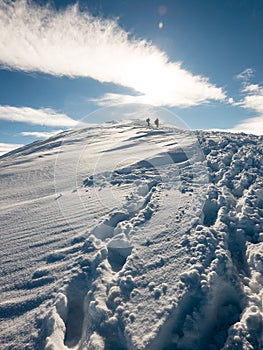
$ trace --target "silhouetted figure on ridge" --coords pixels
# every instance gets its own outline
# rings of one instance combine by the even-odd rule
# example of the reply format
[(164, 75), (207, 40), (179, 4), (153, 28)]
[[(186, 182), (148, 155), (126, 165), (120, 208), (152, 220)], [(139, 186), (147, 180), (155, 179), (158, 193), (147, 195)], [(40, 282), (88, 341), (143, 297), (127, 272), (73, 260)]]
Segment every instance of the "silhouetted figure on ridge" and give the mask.
[(154, 122), (157, 128), (159, 127), (159, 119), (157, 117)]
[(148, 127), (150, 127), (150, 119), (149, 116), (146, 120)]

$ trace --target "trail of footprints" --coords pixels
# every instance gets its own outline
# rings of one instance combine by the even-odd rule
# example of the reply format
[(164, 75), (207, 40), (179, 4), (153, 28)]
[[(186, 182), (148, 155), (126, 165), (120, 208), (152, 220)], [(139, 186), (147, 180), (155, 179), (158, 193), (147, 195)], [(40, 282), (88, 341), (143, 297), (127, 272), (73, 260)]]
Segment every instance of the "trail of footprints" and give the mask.
[[(109, 285), (109, 280), (115, 281), (114, 285), (133, 248), (131, 244), (131, 237), (136, 234), (136, 228), (150, 220), (153, 214), (157, 209), (162, 185), (160, 176), (156, 173), (156, 169), (141, 167), (140, 169), (136, 168), (134, 172), (118, 171), (112, 178), (114, 186), (118, 186), (123, 182), (129, 183), (140, 179), (136, 192), (129, 195), (126, 202), (121, 210), (112, 212), (90, 231), (83, 236), (75, 238), (72, 242), (73, 247), (69, 248), (66, 254), (58, 251), (50, 254), (47, 260), (47, 264), (55, 264), (66, 258), (69, 252), (77, 253), (75, 257), (75, 271), (69, 280), (61, 290), (66, 300), (62, 302), (58, 297), (56, 304), (56, 310), (63, 322), (65, 327), (63, 345), (67, 348), (77, 347), (82, 348), (84, 339), (90, 339), (86, 332), (95, 330), (103, 336), (107, 350), (123, 349), (120, 345), (118, 333), (113, 324), (109, 325), (111, 318), (118, 305), (112, 304), (111, 299), (115, 287)], [(122, 281), (121, 289), (123, 298), (133, 291), (133, 279), (129, 276)], [(84, 181), (84, 187), (92, 188), (95, 184), (92, 176)], [(46, 349), (51, 349), (50, 344), (48, 337)], [(100, 307), (101, 299), (105, 302), (105, 307)], [(49, 315), (49, 320), (55, 318)], [(106, 282), (105, 276), (110, 277)], [(62, 308), (60, 303), (65, 304)], [(88, 349), (90, 345), (85, 344)]]

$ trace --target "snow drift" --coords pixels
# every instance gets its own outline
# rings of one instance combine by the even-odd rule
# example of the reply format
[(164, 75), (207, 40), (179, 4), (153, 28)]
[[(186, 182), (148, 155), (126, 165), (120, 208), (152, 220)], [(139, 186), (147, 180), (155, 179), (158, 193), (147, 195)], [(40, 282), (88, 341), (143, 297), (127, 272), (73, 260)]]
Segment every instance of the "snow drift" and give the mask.
[(208, 349), (263, 349), (263, 312), (262, 308), (263, 286), (263, 138), (251, 135), (201, 131), (193, 133), (183, 130), (164, 127), (157, 130), (147, 129), (140, 122), (126, 121), (106, 124), (62, 133), (44, 141), (38, 141), (1, 157), (1, 276), (0, 320), (1, 324), (1, 349), (44, 349), (48, 350), (79, 349), (135, 350)]

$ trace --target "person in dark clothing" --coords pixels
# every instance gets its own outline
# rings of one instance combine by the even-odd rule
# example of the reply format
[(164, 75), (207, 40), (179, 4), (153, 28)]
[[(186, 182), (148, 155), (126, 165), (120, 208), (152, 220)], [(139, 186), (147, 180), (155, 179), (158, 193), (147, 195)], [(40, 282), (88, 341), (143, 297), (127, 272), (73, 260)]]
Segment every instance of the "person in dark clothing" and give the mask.
[(159, 127), (159, 119), (157, 117), (154, 122), (157, 128)]
[(150, 119), (149, 116), (146, 120), (148, 127), (150, 127)]

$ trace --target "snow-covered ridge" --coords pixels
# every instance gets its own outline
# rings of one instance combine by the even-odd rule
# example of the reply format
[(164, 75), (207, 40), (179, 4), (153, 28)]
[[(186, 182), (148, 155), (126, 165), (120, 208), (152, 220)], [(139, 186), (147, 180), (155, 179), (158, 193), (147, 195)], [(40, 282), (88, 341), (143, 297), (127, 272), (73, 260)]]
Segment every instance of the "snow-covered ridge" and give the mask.
[(1, 288), (0, 317), (1, 349), (117, 349), (151, 350), (190, 349), (263, 349), (263, 312), (262, 308), (263, 286), (263, 138), (251, 135), (200, 131), (194, 133), (169, 127), (148, 130), (142, 123), (125, 121), (65, 132), (44, 141), (39, 141), (1, 157), (1, 212)]

